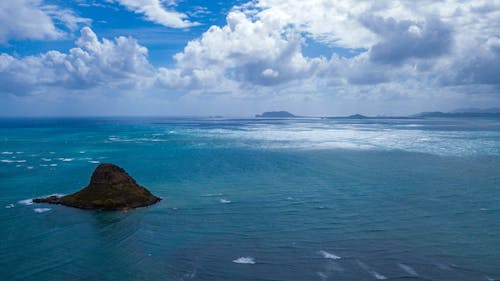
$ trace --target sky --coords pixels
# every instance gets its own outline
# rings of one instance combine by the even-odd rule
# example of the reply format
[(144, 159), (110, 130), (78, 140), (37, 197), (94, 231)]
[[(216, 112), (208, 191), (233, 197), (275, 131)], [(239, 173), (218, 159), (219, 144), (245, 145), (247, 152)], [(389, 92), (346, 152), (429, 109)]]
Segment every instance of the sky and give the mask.
[(6, 0), (0, 2), (0, 116), (205, 116), (209, 115), (250, 116), (264, 111), (285, 110), (301, 115), (325, 116), (344, 115), (359, 113), (369, 115), (406, 115), (424, 111), (448, 111), (460, 108), (500, 107), (500, 0), (376, 0), (260, 0), (210, 1), (192, 0)]

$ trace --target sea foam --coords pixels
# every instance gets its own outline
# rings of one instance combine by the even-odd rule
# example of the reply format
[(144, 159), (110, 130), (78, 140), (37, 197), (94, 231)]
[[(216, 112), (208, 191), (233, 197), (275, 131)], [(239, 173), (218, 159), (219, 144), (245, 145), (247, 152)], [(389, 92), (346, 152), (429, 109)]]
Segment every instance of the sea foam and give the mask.
[(255, 264), (255, 261), (253, 257), (241, 257), (239, 258), (238, 258), (232, 261), (235, 263), (242, 264)]
[(328, 259), (340, 259), (342, 258), (336, 255), (323, 250), (320, 250), (322, 251), (317, 252), (325, 258)]
[(51, 210), (51, 208), (36, 208), (32, 210), (37, 213), (42, 213), (47, 212)]
[(398, 264), (399, 267), (407, 273), (413, 276), (418, 276), (417, 272), (411, 267), (407, 265), (403, 264), (399, 263), (401, 264)]
[(26, 205), (31, 205), (33, 204), (33, 200), (31, 199), (24, 199), (26, 200), (22, 200), (18, 201), (19, 204)]
[(378, 280), (386, 280), (387, 278), (387, 277), (377, 272), (370, 267), (364, 263), (360, 261), (357, 261), (358, 265), (364, 270), (369, 273), (375, 278)]

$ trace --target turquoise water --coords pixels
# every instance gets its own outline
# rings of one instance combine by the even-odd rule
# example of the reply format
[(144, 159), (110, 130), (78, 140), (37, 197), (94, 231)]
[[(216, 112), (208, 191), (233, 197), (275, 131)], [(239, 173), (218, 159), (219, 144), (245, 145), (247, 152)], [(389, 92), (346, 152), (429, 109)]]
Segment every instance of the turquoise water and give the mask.
[[(0, 127), (0, 280), (378, 280), (500, 280), (500, 119), (441, 119), (331, 120), (309, 119), (284, 120), (170, 118), (121, 119), (1, 119)], [(56, 193), (69, 194), (86, 185), (93, 170), (101, 162), (113, 162), (123, 167), (140, 183), (164, 199), (158, 205), (129, 212), (94, 212), (53, 205), (31, 204), (28, 199)]]

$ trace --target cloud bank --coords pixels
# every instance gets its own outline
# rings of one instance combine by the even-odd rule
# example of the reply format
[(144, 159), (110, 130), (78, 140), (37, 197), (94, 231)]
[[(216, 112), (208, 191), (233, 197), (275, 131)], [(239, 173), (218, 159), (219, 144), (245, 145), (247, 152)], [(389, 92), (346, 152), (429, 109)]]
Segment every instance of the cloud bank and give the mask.
[[(437, 1), (391, 1), (315, 0), (308, 1), (286, 0), (259, 0), (235, 7), (228, 13), (225, 26), (212, 26), (198, 38), (187, 43), (183, 50), (175, 55), (173, 65), (168, 67), (154, 67), (148, 59), (148, 49), (132, 38), (98, 39), (96, 34), (88, 27), (83, 28), (74, 48), (65, 53), (52, 51), (36, 56), (17, 58), (7, 54), (0, 55), (1, 92), (19, 95), (48, 91), (53, 88), (69, 90), (98, 88), (104, 91), (125, 89), (145, 89), (162, 95), (200, 93), (212, 94), (223, 93), (244, 97), (287, 95), (292, 99), (342, 100), (346, 103), (349, 99), (385, 101), (392, 100), (420, 101), (423, 105), (433, 100), (439, 101), (474, 99), (480, 94), (487, 97), (482, 102), (499, 102), (500, 96), (500, 2), (482, 0), (465, 3), (459, 0)], [(146, 19), (170, 27), (187, 27), (193, 25), (184, 14), (165, 10), (159, 0), (119, 0), (121, 4), (134, 12), (144, 14)], [(18, 33), (25, 38), (50, 38), (60, 36), (48, 17), (41, 16), (38, 20), (47, 22), (37, 35)], [(329, 55), (305, 55), (310, 43), (332, 50)], [(0, 28), (0, 39), (7, 38), (14, 28), (22, 28), (14, 24), (12, 28)]]

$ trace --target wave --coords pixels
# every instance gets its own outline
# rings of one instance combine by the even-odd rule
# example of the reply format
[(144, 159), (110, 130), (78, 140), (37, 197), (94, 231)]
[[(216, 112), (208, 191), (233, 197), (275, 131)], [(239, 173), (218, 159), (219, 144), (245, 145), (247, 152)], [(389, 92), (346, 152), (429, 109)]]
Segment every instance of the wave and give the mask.
[(232, 261), (235, 263), (242, 264), (254, 264), (256, 263), (254, 258), (252, 257), (242, 257), (238, 258)]
[(14, 154), (14, 152), (6, 151), (0, 153), (4, 155), (9, 155)]
[(26, 205), (31, 205), (33, 204), (33, 200), (30, 198), (31, 199), (26, 199), (18, 201), (19, 204)]
[(16, 206), (13, 204), (9, 204), (5, 206), (5, 208), (10, 209), (10, 208), (14, 208)]
[(358, 265), (364, 270), (373, 276), (375, 279), (380, 280), (386, 280), (387, 278), (387, 277), (377, 272), (370, 267), (364, 263), (360, 261), (357, 261)]
[(48, 158), (41, 158), (41, 160), (47, 162), (52, 161), (52, 159)]
[(231, 201), (223, 198), (221, 198), (220, 201), (220, 203), (226, 204), (231, 203)]
[(403, 270), (410, 275), (414, 276), (418, 276), (418, 273), (411, 267), (407, 265), (399, 263), (398, 266)]
[(336, 255), (323, 250), (319, 250), (321, 251), (317, 252), (325, 258), (328, 259), (340, 259), (342, 258)]
[(200, 197), (216, 197), (223, 196), (223, 194), (221, 193), (213, 193), (215, 194), (210, 194), (200, 195)]
[(94, 160), (90, 160), (87, 162), (94, 164), (99, 164), (100, 162), (101, 161)]
[(36, 208), (32, 210), (36, 213), (42, 213), (47, 212), (51, 210), (51, 208)]
[(58, 160), (65, 162), (69, 162), (74, 161), (74, 158), (58, 158)]
[(4, 160), (0, 160), (0, 162), (5, 163), (24, 163), (28, 161), (26, 160), (16, 160), (2, 159)]
[[(26, 205), (34, 205), (33, 198), (29, 198), (31, 199), (26, 199), (18, 201), (19, 204)], [(57, 193), (53, 193), (55, 194), (44, 195), (46, 196), (41, 196), (39, 197), (44, 198), (52, 196), (61, 197), (65, 196), (65, 194)]]

